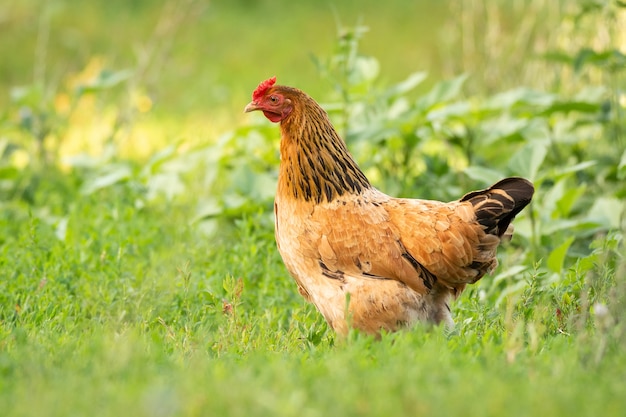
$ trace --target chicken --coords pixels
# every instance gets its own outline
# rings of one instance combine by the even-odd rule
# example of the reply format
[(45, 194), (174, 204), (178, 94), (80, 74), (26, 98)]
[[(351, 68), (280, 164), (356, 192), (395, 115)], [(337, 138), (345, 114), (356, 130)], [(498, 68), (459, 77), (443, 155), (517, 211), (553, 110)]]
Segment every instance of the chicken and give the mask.
[(474, 283), (497, 266), (496, 251), (500, 241), (512, 234), (511, 221), (531, 200), (535, 188), (527, 179), (513, 177), (504, 179), (485, 190), (470, 192), (457, 201), (445, 202), (390, 197), (372, 186), (333, 127), (326, 113), (310, 96), (295, 88), (277, 85), (275, 76), (259, 84), (244, 112), (259, 110), (271, 121), (281, 123), (280, 163), (275, 204), (275, 235), (278, 248), (286, 267), (295, 280), (303, 297), (314, 304), (335, 331), (343, 335), (352, 327), (371, 334), (396, 330), (421, 322), (453, 326), (449, 302), (458, 296), (468, 284)]

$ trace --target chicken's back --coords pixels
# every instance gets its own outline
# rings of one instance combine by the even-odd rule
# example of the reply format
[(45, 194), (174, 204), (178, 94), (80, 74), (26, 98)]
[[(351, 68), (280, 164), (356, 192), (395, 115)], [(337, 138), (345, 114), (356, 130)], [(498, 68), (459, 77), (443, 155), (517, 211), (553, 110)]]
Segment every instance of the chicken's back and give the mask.
[[(426, 200), (394, 199), (372, 188), (356, 197), (348, 196), (319, 204), (311, 204), (296, 199), (276, 197), (276, 238), (279, 250), (288, 269), (298, 284), (301, 294), (316, 305), (333, 328), (341, 332), (347, 330), (346, 306), (351, 326), (374, 333), (384, 329), (391, 330), (420, 321), (452, 324), (448, 305), (450, 297), (460, 292), (466, 283), (476, 280), (479, 273), (473, 268), (483, 234), (482, 229), (473, 216), (472, 205), (466, 202), (445, 203)], [(488, 261), (495, 266), (495, 256)]]

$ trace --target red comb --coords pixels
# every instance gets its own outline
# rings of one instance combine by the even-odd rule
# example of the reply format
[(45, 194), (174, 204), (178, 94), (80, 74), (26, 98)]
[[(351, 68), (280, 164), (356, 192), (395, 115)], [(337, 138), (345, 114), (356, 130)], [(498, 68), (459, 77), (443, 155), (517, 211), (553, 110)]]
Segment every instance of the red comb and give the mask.
[(253, 93), (252, 97), (254, 101), (256, 101), (262, 97), (266, 92), (269, 89), (274, 85), (276, 81), (276, 77), (275, 76), (273, 77), (268, 79), (260, 83)]

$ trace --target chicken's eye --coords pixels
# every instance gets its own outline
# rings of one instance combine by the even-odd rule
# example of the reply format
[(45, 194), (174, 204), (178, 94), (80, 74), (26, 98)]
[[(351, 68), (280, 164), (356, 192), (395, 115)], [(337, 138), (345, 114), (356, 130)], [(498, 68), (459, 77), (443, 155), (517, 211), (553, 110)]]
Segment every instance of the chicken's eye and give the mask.
[(274, 104), (278, 103), (279, 100), (277, 96), (273, 95), (269, 97), (269, 100)]

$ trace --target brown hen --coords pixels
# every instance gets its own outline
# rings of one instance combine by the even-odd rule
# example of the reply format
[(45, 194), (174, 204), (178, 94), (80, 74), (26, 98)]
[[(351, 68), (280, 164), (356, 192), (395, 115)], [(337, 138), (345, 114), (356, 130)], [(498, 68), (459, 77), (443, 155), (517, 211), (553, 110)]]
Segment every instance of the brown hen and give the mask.
[(471, 192), (454, 202), (393, 198), (372, 187), (332, 125), (325, 111), (308, 95), (297, 89), (275, 84), (275, 77), (261, 83), (253, 93), (253, 101), (246, 106), (245, 112), (260, 110), (271, 122), (280, 122), (281, 137), (280, 148), (281, 159), (275, 203), (276, 228), (275, 233), (278, 248), (288, 270), (297, 283), (300, 293), (317, 307), (332, 328), (339, 333), (346, 333), (350, 326), (377, 335), (381, 330), (392, 331), (421, 322), (453, 324), (448, 303), (470, 285), (497, 267), (496, 250), (503, 237), (511, 235), (510, 222), (531, 200), (535, 188), (528, 180), (515, 177), (504, 179), (485, 190)]

